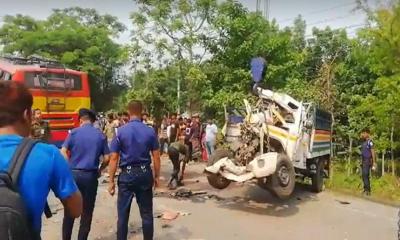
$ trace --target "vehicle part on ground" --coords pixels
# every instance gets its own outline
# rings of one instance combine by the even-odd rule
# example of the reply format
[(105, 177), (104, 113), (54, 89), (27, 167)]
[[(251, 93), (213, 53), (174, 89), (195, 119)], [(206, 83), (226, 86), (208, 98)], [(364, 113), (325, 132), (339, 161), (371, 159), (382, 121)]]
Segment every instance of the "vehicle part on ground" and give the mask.
[[(231, 181), (225, 178), (219, 173), (218, 172), (213, 174), (208, 174), (207, 178), (210, 185), (215, 188), (218, 189), (224, 189), (230, 185)], [(230, 155), (229, 151), (224, 149), (218, 149), (209, 157), (208, 162), (208, 166), (211, 166), (218, 163), (221, 159), (226, 158)]]
[(270, 152), (256, 157), (246, 166), (240, 166), (236, 165), (234, 161), (226, 157), (220, 159), (214, 164), (210, 166), (206, 167), (205, 171), (211, 174), (215, 175), (220, 174), (224, 178), (232, 181), (239, 182), (244, 182), (254, 178), (262, 178), (270, 175), (274, 173), (276, 169), (278, 157), (278, 154), (274, 152)]

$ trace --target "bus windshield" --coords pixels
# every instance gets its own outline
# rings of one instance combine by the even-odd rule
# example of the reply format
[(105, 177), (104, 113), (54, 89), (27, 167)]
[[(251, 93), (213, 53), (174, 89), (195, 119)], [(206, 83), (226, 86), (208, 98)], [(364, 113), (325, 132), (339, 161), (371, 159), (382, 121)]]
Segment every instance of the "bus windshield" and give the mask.
[(25, 83), (29, 88), (53, 90), (57, 91), (58, 90), (62, 91), (67, 90), (75, 90), (77, 91), (82, 90), (82, 80), (80, 75), (74, 75), (66, 73), (57, 73), (45, 72), (47, 73), (39, 72), (25, 72)]

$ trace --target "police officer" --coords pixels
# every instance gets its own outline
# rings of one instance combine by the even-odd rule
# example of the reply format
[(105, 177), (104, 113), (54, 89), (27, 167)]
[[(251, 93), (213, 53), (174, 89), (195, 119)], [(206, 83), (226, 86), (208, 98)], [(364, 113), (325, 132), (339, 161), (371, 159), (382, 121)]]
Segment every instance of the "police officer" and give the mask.
[[(154, 226), (153, 225), (153, 186), (158, 187), (160, 172), (160, 160), (159, 143), (153, 128), (150, 128), (141, 121), (142, 105), (140, 101), (133, 100), (129, 103), (128, 108), (130, 119), (128, 123), (118, 129), (117, 134), (111, 144), (111, 153), (109, 169), (110, 178), (109, 193), (113, 196), (115, 192), (115, 184), (114, 179), (117, 168), (118, 160), (120, 157), (119, 166), (121, 172), (118, 178), (118, 191), (117, 206), (118, 210), (117, 237), (118, 240), (127, 240), (128, 224), (131, 205), (134, 196), (137, 202), (142, 220), (142, 225), (144, 240), (149, 240), (153, 239)], [(150, 153), (152, 153), (154, 173), (151, 167), (151, 158)]]
[(31, 136), (33, 139), (40, 140), (43, 142), (48, 143), (48, 142), (50, 138), (50, 130), (48, 122), (43, 120), (42, 117), (42, 113), (40, 109), (37, 108), (33, 110), (33, 118), (31, 130)]
[[(109, 161), (109, 150), (106, 138), (102, 132), (94, 127), (93, 124), (96, 119), (95, 113), (87, 109), (80, 109), (79, 114), (80, 122), (81, 126), (72, 130), (63, 145), (61, 151), (67, 160), (68, 158), (67, 153), (70, 152), (69, 162), (74, 178), (83, 198), (83, 212), (81, 216), (78, 240), (87, 240), (90, 230), (97, 192), (99, 174), (107, 165)], [(70, 240), (74, 223), (74, 219), (65, 214), (64, 213), (63, 226), (63, 232), (62, 234), (63, 240)], [(103, 161), (100, 167), (100, 156), (103, 156)]]
[(370, 179), (370, 173), (371, 167), (374, 171), (375, 167), (375, 157), (374, 145), (371, 139), (370, 138), (370, 130), (366, 129), (362, 131), (361, 137), (364, 141), (362, 144), (361, 154), (362, 156), (362, 161), (361, 165), (362, 169), (362, 177), (364, 188), (363, 193), (368, 196), (371, 194)]

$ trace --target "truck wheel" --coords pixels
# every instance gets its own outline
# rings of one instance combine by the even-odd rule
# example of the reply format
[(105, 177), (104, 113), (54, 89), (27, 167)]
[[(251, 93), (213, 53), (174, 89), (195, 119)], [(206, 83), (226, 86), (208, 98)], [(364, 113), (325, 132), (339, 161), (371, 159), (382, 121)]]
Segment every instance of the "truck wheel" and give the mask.
[(290, 197), (294, 190), (295, 184), (295, 171), (292, 163), (289, 159), (286, 154), (279, 154), (278, 157), (277, 165), (275, 173), (267, 178), (267, 186), (270, 191), (280, 199), (286, 199)]
[(316, 172), (312, 177), (312, 191), (318, 193), (322, 192), (324, 187), (324, 175), (325, 159), (320, 158), (317, 162)]
[[(231, 181), (225, 178), (219, 174), (208, 174), (207, 179), (210, 185), (215, 188), (218, 189), (224, 189), (228, 187), (231, 182)], [(229, 150), (223, 149), (218, 149), (209, 157), (208, 162), (208, 166), (210, 166), (217, 162), (222, 158), (228, 157), (230, 154)]]

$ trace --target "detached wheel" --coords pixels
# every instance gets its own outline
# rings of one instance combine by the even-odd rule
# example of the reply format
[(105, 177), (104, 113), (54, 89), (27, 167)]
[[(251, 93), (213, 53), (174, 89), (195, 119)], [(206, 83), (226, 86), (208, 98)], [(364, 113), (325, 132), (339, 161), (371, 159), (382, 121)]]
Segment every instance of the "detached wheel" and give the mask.
[(289, 159), (286, 154), (279, 154), (278, 157), (277, 165), (275, 173), (267, 178), (266, 187), (276, 196), (281, 199), (288, 199), (294, 191), (295, 185), (295, 171), (292, 163)]
[[(224, 189), (228, 187), (231, 182), (231, 181), (223, 177), (222, 175), (218, 174), (208, 174), (207, 179), (210, 185), (213, 187), (217, 189)], [(223, 149), (218, 149), (209, 157), (208, 162), (208, 166), (210, 166), (217, 162), (221, 159), (229, 156), (230, 154), (229, 150)]]
[(318, 193), (322, 192), (324, 188), (324, 171), (326, 160), (321, 158), (320, 160), (319, 158), (316, 164), (316, 172), (312, 177), (312, 191)]

